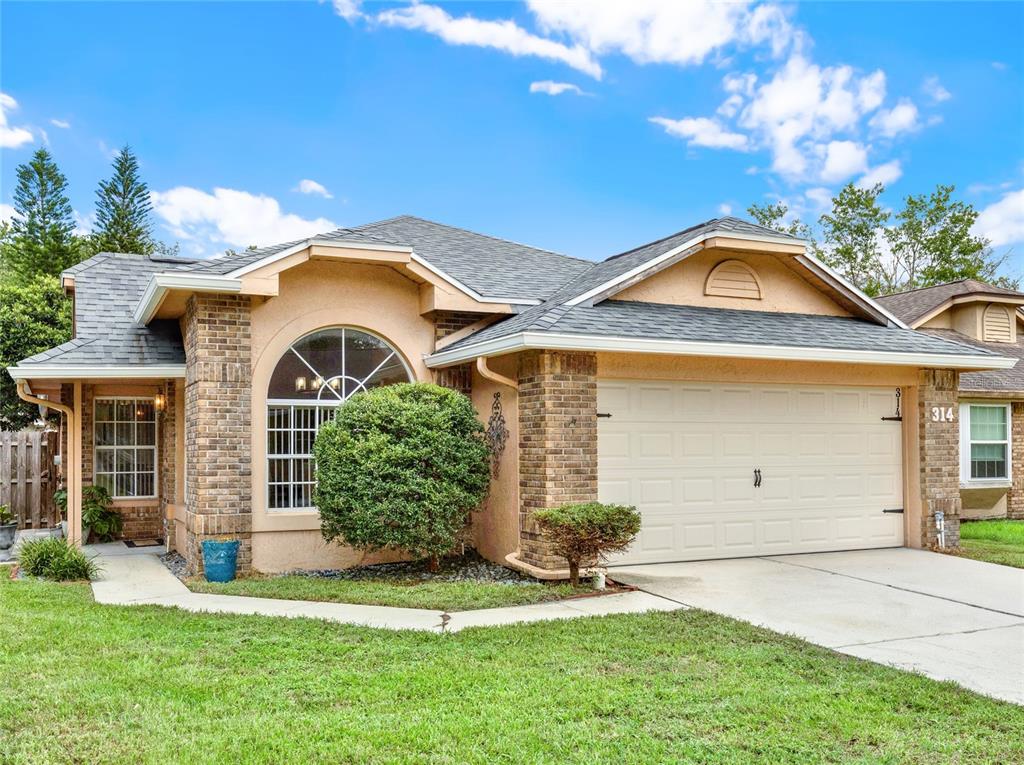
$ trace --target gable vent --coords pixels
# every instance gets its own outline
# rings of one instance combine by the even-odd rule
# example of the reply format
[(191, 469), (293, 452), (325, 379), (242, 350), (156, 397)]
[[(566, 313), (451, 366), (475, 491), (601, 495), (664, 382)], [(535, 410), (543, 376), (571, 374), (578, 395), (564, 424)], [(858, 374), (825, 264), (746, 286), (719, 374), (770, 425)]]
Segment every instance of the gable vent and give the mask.
[(738, 260), (728, 260), (720, 263), (710, 272), (705, 285), (705, 295), (752, 299), (762, 299), (762, 292), (760, 282), (755, 272), (746, 264)]
[(983, 323), (983, 340), (990, 342), (1012, 342), (1012, 330), (1010, 314), (1004, 306), (992, 304), (985, 309)]

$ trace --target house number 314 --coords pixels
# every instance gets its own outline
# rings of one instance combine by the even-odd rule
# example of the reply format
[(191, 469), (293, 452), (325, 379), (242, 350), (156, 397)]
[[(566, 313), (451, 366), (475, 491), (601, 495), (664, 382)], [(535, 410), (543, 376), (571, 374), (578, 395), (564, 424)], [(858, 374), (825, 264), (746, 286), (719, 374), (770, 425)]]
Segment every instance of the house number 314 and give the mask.
[(954, 411), (952, 407), (931, 407), (931, 420), (934, 422), (952, 422), (954, 419)]

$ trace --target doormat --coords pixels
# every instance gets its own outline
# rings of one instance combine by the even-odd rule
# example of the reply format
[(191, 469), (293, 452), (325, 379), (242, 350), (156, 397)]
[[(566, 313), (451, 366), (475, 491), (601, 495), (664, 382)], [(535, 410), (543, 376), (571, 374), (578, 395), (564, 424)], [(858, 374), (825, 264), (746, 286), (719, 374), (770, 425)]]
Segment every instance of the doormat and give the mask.
[(149, 547), (160, 546), (164, 544), (163, 539), (155, 538), (148, 538), (150, 539), (129, 540), (125, 540), (124, 543), (127, 547), (134, 548)]

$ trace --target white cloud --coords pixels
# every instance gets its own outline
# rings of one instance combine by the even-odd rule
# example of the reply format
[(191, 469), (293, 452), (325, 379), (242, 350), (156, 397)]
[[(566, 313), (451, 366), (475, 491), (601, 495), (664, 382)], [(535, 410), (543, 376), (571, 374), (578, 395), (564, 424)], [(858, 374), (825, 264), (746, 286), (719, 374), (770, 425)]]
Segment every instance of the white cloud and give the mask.
[(8, 113), (18, 109), (17, 101), (8, 94), (0, 92), (0, 148), (17, 148), (33, 141), (33, 135), (30, 129), (23, 127), (14, 127), (8, 125)]
[(294, 214), (283, 212), (277, 200), (271, 197), (232, 189), (214, 188), (212, 194), (196, 188), (181, 186), (161, 192), (151, 192), (154, 212), (172, 234), (183, 241), (188, 249), (197, 254), (212, 254), (227, 247), (242, 248), (253, 244), (262, 246), (302, 238), (337, 228), (336, 224), (324, 218), (309, 220)]
[(854, 175), (865, 171), (867, 167), (867, 151), (863, 146), (852, 141), (830, 141), (825, 148), (824, 164), (821, 173), (821, 178), (825, 183), (841, 182)]
[(50, 120), (50, 124), (56, 127), (63, 129), (70, 129), (71, 125), (69, 121), (53, 118)]
[(529, 93), (542, 93), (553, 96), (560, 95), (564, 93), (573, 93), (577, 95), (587, 95), (583, 90), (576, 85), (569, 83), (546, 80), (533, 82), (529, 86)]
[(1007, 63), (1000, 61), (992, 61), (991, 64), (992, 68), (998, 71), (1005, 71), (1008, 67)]
[(532, 56), (563, 63), (596, 79), (600, 79), (602, 75), (601, 66), (586, 48), (580, 45), (569, 46), (560, 42), (531, 34), (511, 20), (483, 20), (468, 15), (455, 18), (439, 7), (427, 4), (415, 4), (384, 11), (376, 16), (377, 21), (388, 26), (420, 30), (436, 35), (449, 44), (475, 46), (496, 49), (515, 56)]
[(11, 220), (16, 214), (15, 207), (5, 203), (0, 203), (0, 223), (5, 223)]
[(869, 125), (882, 135), (891, 138), (901, 133), (915, 130), (920, 127), (918, 119), (918, 109), (912, 102), (904, 98), (899, 101), (896, 106), (888, 110), (881, 110), (870, 120)]
[(728, 131), (715, 121), (707, 118), (695, 118), (671, 119), (663, 117), (650, 117), (649, 121), (664, 128), (669, 135), (686, 139), (689, 146), (702, 146), (712, 148), (727, 148), (741, 151), (747, 149), (748, 139), (745, 135)]
[(899, 160), (892, 160), (892, 161), (870, 168), (857, 182), (857, 186), (861, 188), (870, 188), (879, 183), (886, 187), (900, 178), (902, 174), (901, 164)]
[(922, 89), (930, 98), (935, 103), (940, 103), (952, 98), (952, 94), (942, 85), (937, 76), (929, 76), (924, 81), (922, 85)]
[(998, 201), (983, 209), (980, 213), (974, 225), (974, 230), (979, 234), (989, 239), (993, 245), (999, 246), (1013, 243), (1024, 242), (1024, 188), (1006, 194)]
[(728, 216), (732, 214), (733, 209), (731, 205), (727, 203), (723, 203), (718, 206), (718, 211), (720, 215), (724, 216)]
[(750, 46), (767, 44), (778, 57), (793, 39), (793, 29), (785, 13), (776, 5), (762, 5), (751, 10), (746, 2), (722, 3), (711, 0), (629, 0), (590, 0), (583, 11), (580, 5), (562, 0), (529, 0), (528, 5), (544, 32), (566, 35), (571, 40), (597, 55), (621, 53), (639, 63), (699, 64), (731, 43)]
[(350, 22), (363, 17), (364, 15), (361, 11), (361, 0), (333, 0), (332, 4), (335, 12), (339, 16)]
[(808, 188), (803, 194), (810, 204), (811, 209), (817, 213), (820, 213), (830, 209), (832, 205), (832, 193), (829, 189), (821, 187)]
[(327, 199), (332, 199), (333, 195), (329, 192), (325, 186), (314, 180), (308, 179), (302, 179), (293, 190), (303, 194), (320, 196)]

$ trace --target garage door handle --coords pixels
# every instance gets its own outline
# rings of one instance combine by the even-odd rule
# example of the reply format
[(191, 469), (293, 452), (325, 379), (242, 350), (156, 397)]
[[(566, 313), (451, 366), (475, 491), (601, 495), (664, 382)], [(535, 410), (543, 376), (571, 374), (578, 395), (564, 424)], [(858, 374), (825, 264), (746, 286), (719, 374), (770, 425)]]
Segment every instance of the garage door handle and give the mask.
[(754, 487), (757, 488), (761, 486), (762, 478), (760, 469), (754, 469)]

